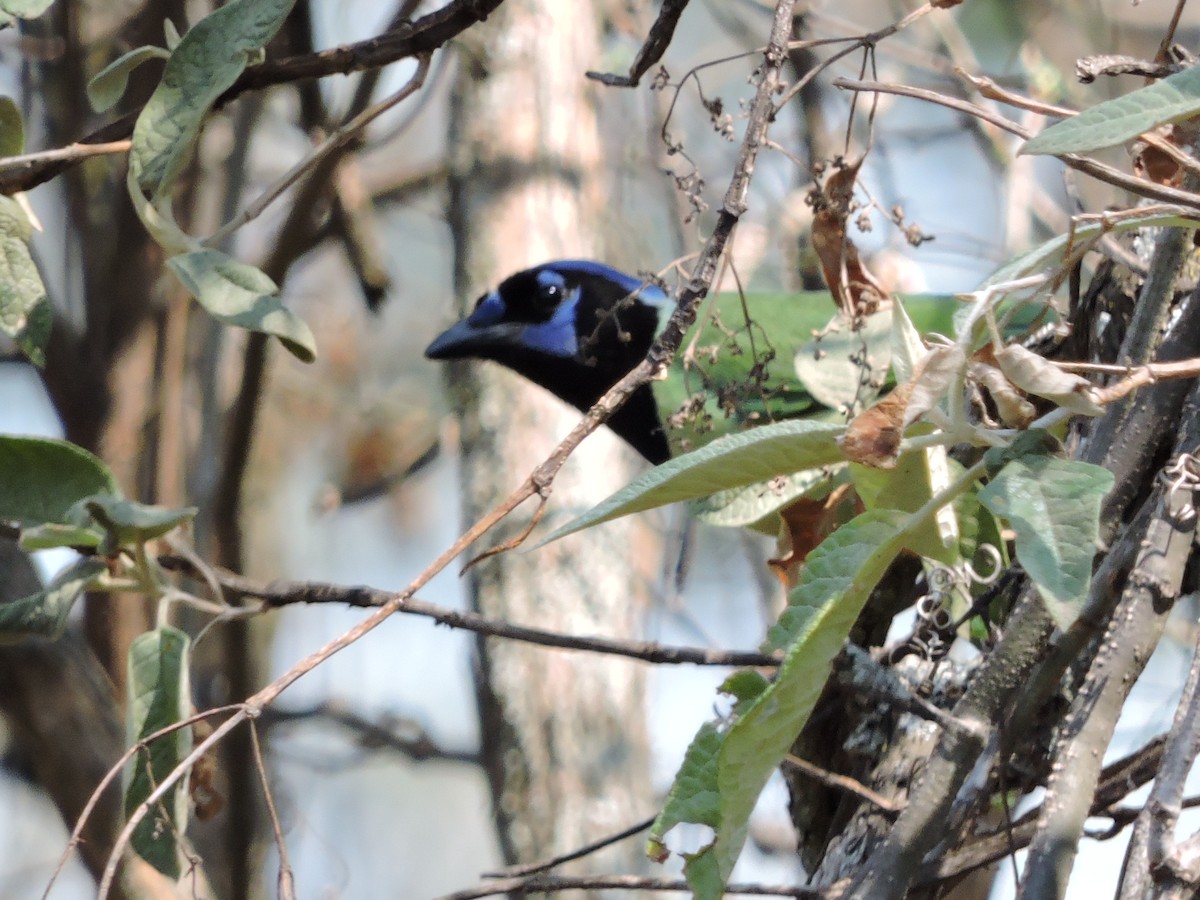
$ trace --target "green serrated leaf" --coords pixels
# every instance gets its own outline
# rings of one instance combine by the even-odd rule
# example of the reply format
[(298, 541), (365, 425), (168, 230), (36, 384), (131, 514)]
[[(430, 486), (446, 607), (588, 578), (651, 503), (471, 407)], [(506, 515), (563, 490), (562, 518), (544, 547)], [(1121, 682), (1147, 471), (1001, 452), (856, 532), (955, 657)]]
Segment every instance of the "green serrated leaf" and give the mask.
[(267, 275), (254, 267), (240, 262), (216, 250), (203, 250), (175, 256), (166, 263), (188, 290), (209, 313), (224, 323), (272, 335), (278, 338), (287, 350), (303, 362), (312, 362), (316, 357), (315, 340), (305, 321), (285, 307), (278, 296), (278, 288)]
[(166, 193), (191, 157), (201, 125), (211, 106), (240, 77), (252, 53), (266, 45), (277, 32), (296, 0), (233, 0), (198, 22), (182, 39), (168, 61), (160, 84), (143, 109), (135, 125), (129, 166), (139, 190), (155, 198)]
[(0, 94), (0, 157), (15, 156), (23, 153), (25, 140), (23, 120), (18, 104), (10, 97)]
[(198, 510), (194, 507), (175, 508), (147, 505), (107, 495), (103, 495), (84, 500), (84, 505), (91, 517), (114, 536), (118, 544), (142, 543), (164, 535), (176, 527), (194, 518)]
[(22, 19), (28, 19), (35, 18), (43, 13), (52, 4), (53, 0), (0, 0), (0, 18), (7, 17)]
[[(797, 587), (789, 594), (789, 611), (767, 641), (770, 648), (789, 647), (775, 680), (758, 694), (725, 734), (719, 749), (716, 780), (719, 814), (714, 841), (691, 859), (685, 871), (696, 896), (721, 897), (720, 889), (712, 893), (712, 881), (724, 886), (746, 839), (749, 817), (761, 791), (806, 722), (827, 679), (833, 662), (876, 584), (903, 547), (906, 531), (913, 526), (915, 517), (889, 510), (877, 510), (864, 513), (832, 534), (810, 554)], [(804, 615), (788, 615), (794, 610), (804, 610)]]
[(1036, 586), (1055, 622), (1064, 630), (1073, 623), (1088, 592), (1099, 535), (1099, 518), (1102, 501), (1113, 485), (1113, 474), (1102, 467), (1034, 452), (1010, 460), (979, 493), (979, 500), (993, 513), (1009, 522), (1014, 530), (1016, 557)]
[(108, 65), (89, 81), (87, 88), (87, 95), (94, 111), (103, 112), (116, 104), (125, 92), (131, 72), (140, 65), (152, 59), (169, 59), (170, 53), (166, 50), (157, 46), (147, 45), (133, 49)]
[(1200, 111), (1200, 68), (1192, 67), (1160, 80), (1148, 86), (1094, 106), (1073, 117), (1051, 126), (1027, 142), (1019, 152), (1025, 154), (1051, 154), (1080, 153), (1117, 145), (1162, 125), (1190, 118)]
[[(670, 830), (680, 823), (693, 823), (717, 828), (720, 821), (720, 809), (717, 782), (717, 768), (720, 749), (724, 736), (713, 723), (704, 723), (689, 746), (661, 813), (652, 826), (646, 852), (652, 859), (663, 861), (669, 854), (662, 840)], [(714, 863), (710, 845), (692, 854), (686, 854), (685, 875), (696, 897), (705, 900), (719, 900), (723, 892), (724, 880)]]
[(12, 197), (0, 196), (0, 331), (16, 340), (26, 354), (38, 366), (44, 365), (44, 344), (48, 337), (52, 315), (46, 291), (28, 245), (33, 230), (28, 219), (18, 203)]
[(74, 603), (96, 578), (108, 571), (105, 562), (94, 559), (80, 559), (63, 571), (44, 589), (32, 595), (9, 602), (0, 604), (0, 643), (10, 643), (29, 637), (59, 637), (64, 630), (68, 615)]
[(681, 823), (701, 824), (716, 828), (719, 823), (719, 811), (716, 778), (718, 754), (723, 738), (715, 723), (707, 722), (702, 725), (686, 751), (685, 756), (662, 810), (651, 829), (651, 840), (659, 843), (672, 828)]
[[(188, 674), (189, 639), (186, 634), (172, 627), (164, 627), (138, 636), (131, 645), (128, 658), (128, 737), (131, 745), (188, 717), (191, 707)], [(134, 851), (167, 877), (178, 879), (181, 870), (178, 846), (187, 822), (187, 777), (175, 784), (138, 824), (131, 839)], [(192, 745), (191, 728), (183, 727), (155, 740), (131, 760), (127, 772), (124, 807), (127, 817), (136, 810), (190, 752)]]
[(722, 437), (696, 451), (674, 458), (648, 472), (589, 511), (551, 534), (542, 544), (608, 520), (676, 502), (704, 497), (721, 491), (765, 482), (775, 477), (845, 461), (835, 440), (845, 431), (845, 425), (807, 420), (789, 420)]
[(16, 522), (19, 526), (33, 526), (49, 523), (79, 525), (71, 516), (73, 506), (81, 500), (97, 495), (119, 496), (120, 492), (114, 477), (102, 461), (84, 449), (65, 441), (43, 438), (0, 435), (0, 520)]
[(770, 628), (762, 647), (764, 652), (773, 652), (792, 646), (811, 626), (811, 621), (831, 599), (849, 592), (865, 577), (871, 589), (879, 578), (871, 576), (875, 567), (882, 566), (877, 574), (881, 577), (882, 572), (910, 538), (908, 531), (896, 523), (907, 523), (911, 517), (896, 510), (878, 509), (863, 513), (831, 534), (809, 554), (797, 585), (789, 594), (788, 605), (777, 622)]

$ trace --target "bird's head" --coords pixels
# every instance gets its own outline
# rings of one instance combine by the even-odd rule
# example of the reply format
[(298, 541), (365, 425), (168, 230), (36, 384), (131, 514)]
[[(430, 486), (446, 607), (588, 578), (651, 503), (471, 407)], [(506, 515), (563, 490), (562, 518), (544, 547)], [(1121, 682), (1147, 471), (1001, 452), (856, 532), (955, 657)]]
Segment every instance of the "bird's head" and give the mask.
[(437, 337), (424, 352), (430, 359), (487, 358), (513, 367), (514, 359), (548, 357), (606, 370), (623, 367), (626, 372), (644, 357), (658, 328), (658, 311), (667, 301), (662, 289), (600, 263), (583, 260), (565, 260), (545, 264), (516, 273), (477, 300), (473, 312)]
[[(424, 352), (431, 359), (479, 358), (496, 361), (545, 388), (581, 410), (587, 411), (601, 396), (644, 358), (658, 332), (660, 311), (667, 306), (667, 297), (661, 288), (597, 262), (565, 259), (518, 272), (478, 299), (472, 313), (436, 337)], [(644, 454), (658, 462), (665, 457), (665, 439), (658, 428), (652, 447), (641, 446), (624, 434)]]

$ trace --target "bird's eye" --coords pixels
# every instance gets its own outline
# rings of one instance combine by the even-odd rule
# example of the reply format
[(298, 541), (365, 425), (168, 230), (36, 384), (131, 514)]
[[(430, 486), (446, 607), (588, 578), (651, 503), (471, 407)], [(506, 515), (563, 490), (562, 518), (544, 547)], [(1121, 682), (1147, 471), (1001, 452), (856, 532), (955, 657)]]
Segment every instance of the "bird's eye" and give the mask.
[(551, 283), (541, 285), (539, 291), (540, 299), (548, 305), (555, 305), (560, 301), (563, 295), (563, 290), (561, 285)]

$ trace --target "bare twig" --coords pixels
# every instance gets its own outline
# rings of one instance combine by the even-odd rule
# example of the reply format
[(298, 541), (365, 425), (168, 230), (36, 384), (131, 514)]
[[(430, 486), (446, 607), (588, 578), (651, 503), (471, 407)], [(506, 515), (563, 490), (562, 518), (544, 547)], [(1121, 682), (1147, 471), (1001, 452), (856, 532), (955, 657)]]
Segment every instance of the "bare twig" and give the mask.
[[(594, 876), (572, 877), (539, 874), (528, 877), (497, 880), (439, 897), (434, 900), (468, 900), (505, 894), (524, 895), (542, 893), (555, 893), (571, 890), (610, 890), (690, 892), (691, 888), (686, 881), (678, 879), (663, 879), (633, 876)], [(815, 889), (796, 886), (784, 886), (732, 883), (724, 887), (724, 895), (742, 895), (803, 898), (833, 898), (837, 894), (831, 889)]]
[(902, 808), (866, 786), (856, 779), (831, 772), (792, 754), (787, 754), (784, 759), (784, 763), (797, 769), (809, 777), (828, 787), (851, 794), (870, 803), (886, 813), (898, 813)]
[(609, 86), (636, 87), (645, 73), (660, 60), (669, 46), (679, 19), (690, 0), (664, 0), (654, 22), (627, 75), (620, 75), (590, 71), (586, 73), (587, 77)]
[[(476, 613), (449, 609), (408, 596), (394, 611), (432, 618), (440, 624), (487, 635), (528, 642), (544, 646), (618, 655), (658, 664), (684, 664), (734, 666), (776, 666), (780, 660), (777, 656), (750, 651), (727, 651), (703, 648), (663, 646), (655, 642), (622, 641), (610, 638), (573, 636), (486, 618)], [(338, 603), (361, 608), (385, 608), (394, 601), (398, 595), (367, 587), (351, 587), (315, 582), (274, 581), (263, 583), (239, 576), (225, 570), (211, 570), (228, 596), (259, 598), (270, 608), (298, 604)], [(162, 557), (159, 561), (164, 567), (191, 572), (192, 563), (180, 557)]]
[[(914, 880), (915, 885), (927, 886), (951, 880), (1008, 856), (1013, 850), (1026, 847), (1033, 838), (1041, 809), (1040, 805), (1000, 829), (968, 840), (960, 847), (923, 864)], [(1160, 735), (1129, 755), (1106, 766), (1091, 809), (1092, 816), (1115, 818), (1121, 814), (1114, 805), (1153, 779), (1162, 757), (1164, 738)]]
[(101, 143), (76, 143), (60, 148), (20, 155), (0, 158), (0, 177), (7, 175), (30, 171), (38, 166), (53, 163), (74, 164), (96, 156), (117, 154), (129, 151), (132, 141), (127, 139)]
[(1200, 642), (1194, 652), (1188, 675), (1150, 796), (1138, 815), (1127, 852), (1121, 880), (1121, 896), (1145, 896), (1152, 886), (1155, 870), (1162, 866), (1170, 867), (1176, 851), (1174, 832), (1180, 811), (1184, 806), (1182, 799), (1186, 778), (1192, 767), (1200, 741)]
[(282, 825), (276, 809), (256, 724), (251, 722), (249, 726), (255, 764), (272, 828), (279, 858), (279, 869), (277, 877), (277, 896), (283, 900), (295, 900), (295, 888), (293, 871), (291, 867)]
[(430, 53), (419, 55), (417, 69), (403, 88), (357, 115), (327, 138), (318, 148), (294, 166), (236, 216), (202, 242), (207, 246), (218, 246), (237, 230), (257, 217), (286, 190), (319, 165), (326, 158), (346, 149), (370, 122), (410, 96), (422, 87), (429, 70), (431, 60)]
[[(1194, 210), (1200, 210), (1200, 194), (1163, 185), (1127, 174), (1113, 167), (1085, 157), (1070, 153), (1056, 155), (1065, 164), (1098, 180), (1146, 198), (1182, 205)], [(842, 78), (835, 78), (832, 85), (848, 90), (886, 93), (918, 99), (944, 106), (988, 122), (1026, 140), (1034, 136), (1029, 130), (992, 111), (963, 100), (930, 90), (881, 82), (858, 81)]]
[(502, 871), (481, 873), (486, 878), (509, 878), (533, 875), (581, 858), (648, 829), (658, 816), (652, 816), (617, 833), (605, 837), (565, 854), (543, 861), (509, 867)]
[(338, 703), (324, 702), (307, 708), (282, 710), (277, 707), (263, 713), (262, 720), (267, 726), (274, 726), (319, 719), (342, 726), (357, 735), (359, 745), (365, 748), (384, 748), (395, 751), (414, 761), (447, 761), (474, 765), (479, 763), (478, 752), (444, 749), (416, 722), (410, 719), (383, 721), (372, 720)]

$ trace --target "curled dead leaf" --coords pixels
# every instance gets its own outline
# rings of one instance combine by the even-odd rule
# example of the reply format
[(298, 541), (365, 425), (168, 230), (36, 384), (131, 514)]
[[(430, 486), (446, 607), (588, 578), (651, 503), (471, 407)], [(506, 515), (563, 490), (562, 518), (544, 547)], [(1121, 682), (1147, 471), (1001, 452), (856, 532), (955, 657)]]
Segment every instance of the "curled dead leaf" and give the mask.
[(890, 469), (895, 466), (903, 433), (905, 413), (913, 390), (913, 381), (900, 386), (877, 403), (854, 418), (849, 424), (845, 433), (837, 442), (848, 460), (876, 468)]
[(1072, 412), (1083, 415), (1096, 416), (1103, 413), (1103, 407), (1097, 403), (1094, 397), (1094, 386), (1083, 377), (1064, 371), (1042, 357), (1018, 344), (1010, 344), (995, 352), (996, 363), (1011, 383), (1026, 393), (1049, 400)]
[(946, 394), (954, 379), (962, 373), (965, 363), (964, 351), (956, 344), (934, 346), (918, 363), (910, 383), (912, 387), (907, 407), (901, 422), (901, 428), (907, 427), (937, 405)]
[(1036, 407), (1020, 393), (997, 367), (984, 362), (974, 362), (969, 367), (969, 375), (979, 385), (987, 390), (1004, 425), (1015, 428), (1026, 428), (1036, 417)]
[(822, 191), (815, 194), (813, 225), (811, 235), (812, 246), (821, 264), (822, 273), (835, 301), (846, 316), (852, 319), (877, 311), (887, 299), (887, 293), (861, 260), (857, 248), (847, 233), (846, 223), (853, 206), (854, 185), (862, 162), (862, 157), (835, 170), (826, 181)]

